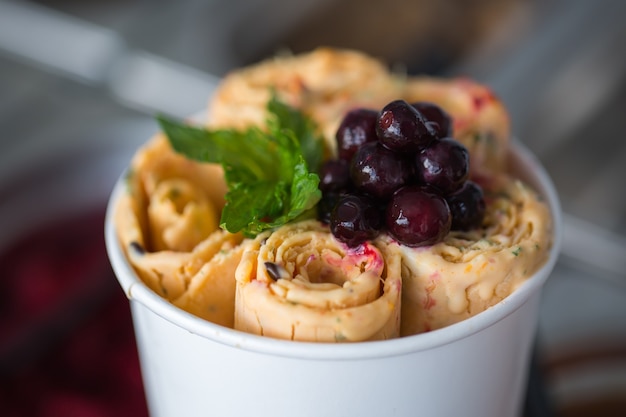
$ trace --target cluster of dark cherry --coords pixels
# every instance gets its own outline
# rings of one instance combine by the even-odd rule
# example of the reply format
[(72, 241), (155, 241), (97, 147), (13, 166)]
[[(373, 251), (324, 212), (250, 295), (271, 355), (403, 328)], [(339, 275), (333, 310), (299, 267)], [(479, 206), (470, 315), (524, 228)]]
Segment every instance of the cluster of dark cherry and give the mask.
[(452, 230), (469, 230), (480, 226), (484, 217), (485, 205), (482, 188), (469, 179), (469, 153), (465, 146), (453, 138), (452, 118), (437, 105), (427, 102), (409, 103), (403, 100), (389, 102), (381, 111), (362, 108), (352, 110), (343, 118), (336, 135), (338, 158), (329, 160), (321, 167), (319, 188), (322, 192), (322, 198), (318, 206), (318, 219), (329, 224), (331, 231), (336, 238), (352, 247), (374, 238), (384, 229), (401, 244), (414, 247), (432, 245), (442, 240)]

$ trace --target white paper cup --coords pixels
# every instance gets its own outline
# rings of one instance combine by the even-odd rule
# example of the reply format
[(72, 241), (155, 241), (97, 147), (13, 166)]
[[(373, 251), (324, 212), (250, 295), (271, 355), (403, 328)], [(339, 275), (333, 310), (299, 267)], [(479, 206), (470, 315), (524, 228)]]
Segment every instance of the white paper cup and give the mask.
[(542, 194), (550, 206), (555, 221), (555, 240), (548, 262), (515, 292), (497, 305), (469, 319), (445, 328), (414, 336), (385, 341), (348, 344), (319, 344), (279, 340), (248, 334), (219, 326), (196, 317), (174, 306), (146, 287), (128, 263), (118, 243), (111, 211), (124, 187), (120, 181), (112, 194), (106, 224), (107, 248), (113, 268), (122, 287), (130, 300), (149, 410), (153, 417), (237, 416), (314, 417), (418, 416), (511, 417), (519, 415), (526, 383), (531, 347), (537, 324), (541, 290), (556, 262), (561, 242), (560, 206), (553, 184), (536, 159), (524, 148), (516, 144), (510, 160), (514, 171)]

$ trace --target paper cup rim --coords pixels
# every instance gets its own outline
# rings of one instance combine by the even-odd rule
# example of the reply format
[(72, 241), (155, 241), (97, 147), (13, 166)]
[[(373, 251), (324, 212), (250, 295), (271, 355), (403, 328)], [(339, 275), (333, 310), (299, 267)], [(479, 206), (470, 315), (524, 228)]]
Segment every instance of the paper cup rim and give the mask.
[(105, 220), (105, 237), (106, 249), (115, 275), (129, 300), (138, 303), (164, 319), (200, 337), (235, 348), (276, 356), (315, 360), (346, 360), (377, 359), (393, 356), (398, 356), (436, 348), (470, 336), (495, 324), (518, 310), (530, 297), (541, 289), (556, 264), (560, 250), (562, 235), (562, 223), (560, 202), (554, 184), (543, 167), (532, 153), (520, 143), (513, 140), (511, 146), (513, 155), (526, 167), (532, 170), (527, 179), (544, 198), (549, 206), (553, 221), (553, 242), (548, 259), (543, 266), (510, 295), (495, 305), (474, 316), (443, 328), (416, 335), (387, 340), (337, 344), (331, 343), (302, 342), (276, 339), (247, 333), (222, 326), (200, 318), (175, 306), (148, 288), (135, 272), (125, 256), (118, 240), (113, 220), (113, 212), (123, 190), (125, 173), (122, 174), (116, 183), (108, 203)]

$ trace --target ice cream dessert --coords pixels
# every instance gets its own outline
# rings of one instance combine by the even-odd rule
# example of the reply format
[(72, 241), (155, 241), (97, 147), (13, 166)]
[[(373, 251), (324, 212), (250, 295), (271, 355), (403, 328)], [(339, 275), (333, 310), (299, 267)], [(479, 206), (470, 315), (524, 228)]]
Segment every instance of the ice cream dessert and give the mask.
[(353, 250), (332, 237), (327, 227), (316, 220), (295, 222), (258, 236), (247, 249), (236, 273), (237, 289), (235, 316), (235, 328), (248, 332), (286, 339), (325, 342), (379, 340), (398, 337), (400, 333), (400, 315), (402, 280), (399, 254), (389, 251), (389, 242), (380, 239), (365, 243)]
[(224, 188), (221, 180), (221, 170), (216, 166), (192, 162), (172, 151), (165, 137), (159, 133), (136, 154), (126, 175), (126, 191), (120, 200), (116, 210), (115, 222), (121, 244), (130, 262), (139, 276), (149, 288), (179, 307), (208, 320), (226, 326), (233, 326), (234, 293), (235, 285), (233, 276), (242, 252), (242, 236), (225, 232), (218, 228), (219, 213), (217, 209), (223, 205)]
[(265, 336), (299, 341), (354, 342), (407, 336), (447, 326), (482, 312), (512, 293), (547, 260), (553, 232), (550, 211), (535, 192), (509, 171), (510, 137), (507, 111), (486, 87), (466, 79), (441, 79), (407, 76), (390, 72), (378, 61), (357, 52), (322, 48), (303, 55), (279, 57), (226, 75), (210, 103), (206, 120), (196, 123), (160, 118), (162, 131), (137, 152), (127, 173), (127, 188), (118, 205), (115, 220), (119, 237), (128, 259), (147, 286), (179, 307), (217, 324)]

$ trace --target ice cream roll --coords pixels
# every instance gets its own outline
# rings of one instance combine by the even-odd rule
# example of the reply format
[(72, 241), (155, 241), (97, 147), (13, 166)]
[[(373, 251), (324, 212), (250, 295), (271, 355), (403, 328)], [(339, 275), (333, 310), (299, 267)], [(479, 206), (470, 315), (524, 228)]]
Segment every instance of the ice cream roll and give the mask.
[(236, 288), (235, 329), (270, 337), (299, 341), (320, 342), (351, 342), (388, 339), (399, 336), (401, 299), (401, 265), (399, 252), (392, 252), (386, 242), (380, 241), (369, 242), (352, 249), (335, 239), (327, 227), (317, 221), (309, 220), (286, 225), (272, 232), (261, 235), (249, 243), (235, 274)]
[(433, 246), (418, 248), (401, 247), (404, 278), (403, 287), (402, 336), (411, 335), (451, 325), (481, 312), (502, 300), (514, 291), (546, 262), (552, 242), (552, 222), (548, 207), (530, 187), (502, 173), (485, 185), (486, 213), (482, 228), (466, 232), (451, 232), (444, 241)]
[(400, 95), (403, 84), (389, 73), (386, 65), (381, 61), (357, 51), (320, 47), (310, 52), (296, 55), (281, 55), (245, 68), (230, 72), (223, 78), (209, 104), (208, 119), (212, 127), (242, 128), (252, 125), (263, 126), (266, 119), (266, 105), (272, 94), (276, 93), (282, 101), (302, 111), (313, 119), (321, 128), (327, 141), (328, 150), (333, 151), (335, 146), (334, 139), (337, 128), (346, 112), (356, 107), (379, 108)]
[(184, 310), (218, 324), (233, 327), (235, 286), (233, 277), (236, 266), (241, 258), (242, 250), (239, 246), (243, 239), (241, 235), (228, 233), (218, 228), (219, 214), (223, 205), (224, 184), (221, 168), (215, 165), (196, 163), (176, 154), (162, 135), (157, 135), (136, 153), (125, 179), (126, 187), (116, 209), (116, 226), (119, 238), (131, 264), (146, 285), (158, 294)]

